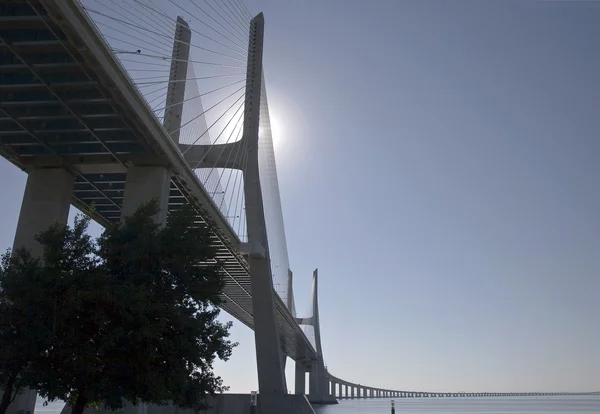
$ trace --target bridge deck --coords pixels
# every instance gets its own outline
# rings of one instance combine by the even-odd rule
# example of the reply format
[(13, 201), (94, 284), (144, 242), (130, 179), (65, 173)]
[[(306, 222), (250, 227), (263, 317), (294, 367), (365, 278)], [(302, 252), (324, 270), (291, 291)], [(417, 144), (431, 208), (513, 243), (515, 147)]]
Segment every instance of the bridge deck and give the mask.
[[(71, 171), (76, 177), (72, 204), (89, 214), (93, 203), (93, 218), (106, 227), (120, 221), (127, 165), (165, 165), (173, 170), (169, 202), (169, 209), (185, 203), (193, 203), (199, 212), (198, 223), (210, 227), (218, 259), (222, 261), (226, 283), (223, 309), (253, 329), (251, 286), (246, 260), (238, 251), (239, 239), (199, 182), (179, 151), (79, 4), (73, 0), (30, 0), (26, 1), (5, 1), (0, 4), (0, 154), (22, 169), (38, 167), (62, 167)], [(277, 294), (278, 319), (283, 351), (294, 359), (312, 359), (316, 355), (314, 349)]]

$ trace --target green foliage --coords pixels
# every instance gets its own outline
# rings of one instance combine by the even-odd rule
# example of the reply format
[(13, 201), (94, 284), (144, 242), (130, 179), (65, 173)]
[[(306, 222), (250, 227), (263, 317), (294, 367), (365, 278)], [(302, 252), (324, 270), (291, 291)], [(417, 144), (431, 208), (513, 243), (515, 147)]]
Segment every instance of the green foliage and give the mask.
[[(0, 260), (0, 332), (0, 382), (3, 386), (3, 397), (0, 403), (0, 413), (4, 413), (18, 392), (30, 377), (31, 365), (36, 359), (42, 357), (43, 353), (51, 343), (52, 334), (51, 330), (52, 314), (47, 312), (49, 304), (46, 300), (45, 291), (47, 286), (40, 270), (39, 262), (26, 251), (21, 249), (14, 252), (7, 251)], [(25, 284), (24, 280), (31, 281), (31, 284)]]
[[(229, 325), (216, 321), (223, 283), (206, 228), (194, 225), (195, 213), (190, 207), (170, 213), (166, 225), (161, 227), (152, 220), (158, 210), (156, 201), (143, 206), (121, 226), (107, 229), (96, 242), (86, 234), (89, 219), (78, 216), (73, 227), (53, 226), (37, 238), (44, 248), (43, 265), (25, 255), (6, 259), (7, 277), (1, 273), (2, 303), (9, 308), (31, 309), (23, 323), (41, 325), (36, 329), (22, 328), (19, 339), (24, 343), (35, 339), (32, 335), (48, 338), (26, 355), (25, 365), (18, 368), (20, 384), (36, 389), (44, 398), (68, 400), (74, 407), (74, 414), (80, 413), (86, 405), (104, 405), (112, 409), (122, 408), (124, 402), (166, 404), (172, 402), (181, 407), (203, 409), (206, 395), (223, 390), (222, 380), (214, 374), (212, 367), (216, 358), (228, 359), (235, 344), (227, 340)], [(27, 289), (10, 288), (17, 283), (27, 285)], [(44, 314), (39, 322), (32, 321)]]

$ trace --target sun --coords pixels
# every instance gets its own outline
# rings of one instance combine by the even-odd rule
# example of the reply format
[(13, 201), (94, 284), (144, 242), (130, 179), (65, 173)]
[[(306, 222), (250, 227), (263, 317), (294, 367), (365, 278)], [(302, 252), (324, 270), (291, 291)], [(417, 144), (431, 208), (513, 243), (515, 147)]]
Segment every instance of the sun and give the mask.
[(280, 116), (274, 111), (270, 107), (269, 114), (271, 129), (272, 138), (274, 146), (279, 146), (284, 140), (285, 129), (285, 125)]

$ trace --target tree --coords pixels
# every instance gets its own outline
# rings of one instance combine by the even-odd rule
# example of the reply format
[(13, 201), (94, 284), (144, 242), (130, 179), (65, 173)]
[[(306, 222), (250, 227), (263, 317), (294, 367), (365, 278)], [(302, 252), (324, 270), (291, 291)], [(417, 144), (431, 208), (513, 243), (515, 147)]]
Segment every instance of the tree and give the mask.
[(2, 385), (0, 405), (0, 413), (4, 414), (23, 387), (31, 367), (32, 362), (43, 356), (44, 350), (50, 345), (51, 335), (51, 319), (46, 311), (45, 295), (45, 280), (41, 275), (39, 261), (35, 259), (24, 249), (19, 249), (12, 254), (10, 250), (5, 253), (0, 260), (0, 381)]
[(90, 219), (78, 217), (73, 227), (53, 226), (37, 238), (44, 248), (43, 262), (40, 266), (46, 297), (35, 306), (43, 307), (52, 320), (51, 342), (44, 350), (42, 357), (32, 358), (21, 384), (38, 390), (39, 394), (51, 400), (62, 399), (73, 405), (73, 414), (81, 414), (86, 406), (103, 405), (111, 409), (122, 408), (124, 402), (164, 404), (173, 403), (183, 408), (204, 409), (207, 395), (223, 390), (222, 380), (214, 374), (212, 367), (216, 358), (228, 359), (234, 345), (227, 339), (230, 324), (221, 324), (216, 319), (219, 313), (220, 295), (224, 285), (207, 228), (195, 224), (196, 214), (190, 207), (169, 213), (166, 225), (162, 227), (153, 221), (153, 216), (158, 212), (157, 203), (153, 202), (143, 206), (121, 226), (107, 229), (96, 242), (85, 233)]

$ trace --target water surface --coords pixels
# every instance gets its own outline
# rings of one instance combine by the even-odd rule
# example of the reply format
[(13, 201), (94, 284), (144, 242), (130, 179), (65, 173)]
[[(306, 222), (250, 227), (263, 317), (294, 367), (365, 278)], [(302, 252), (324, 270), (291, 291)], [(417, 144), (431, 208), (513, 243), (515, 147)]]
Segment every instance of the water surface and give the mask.
[[(420, 414), (424, 413), (435, 414), (586, 414), (600, 414), (600, 397), (506, 397), (500, 398), (483, 397), (479, 398), (419, 398), (395, 399), (396, 414)], [(372, 399), (370, 400), (341, 400), (339, 405), (316, 407), (316, 414), (390, 414), (390, 399)], [(59, 414), (65, 403), (60, 402), (51, 403), (44, 407), (44, 399), (38, 398), (34, 414)]]
[[(478, 398), (411, 398), (395, 399), (396, 414), (416, 414), (425, 413), (448, 414), (547, 414), (600, 414), (600, 397), (504, 397), (500, 398), (486, 397)], [(391, 399), (374, 399), (372, 400), (341, 400), (339, 405), (317, 407), (315, 411), (319, 414), (390, 414)]]

